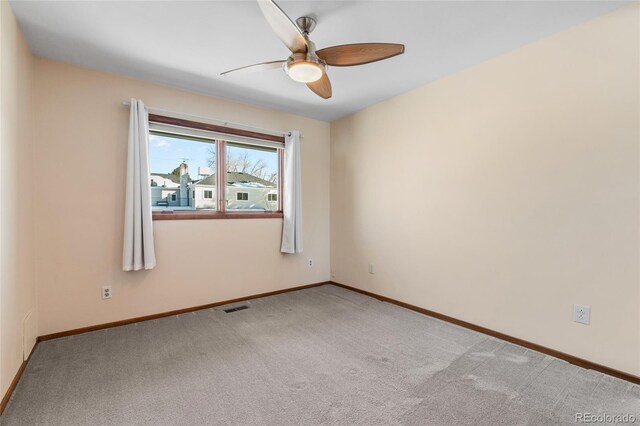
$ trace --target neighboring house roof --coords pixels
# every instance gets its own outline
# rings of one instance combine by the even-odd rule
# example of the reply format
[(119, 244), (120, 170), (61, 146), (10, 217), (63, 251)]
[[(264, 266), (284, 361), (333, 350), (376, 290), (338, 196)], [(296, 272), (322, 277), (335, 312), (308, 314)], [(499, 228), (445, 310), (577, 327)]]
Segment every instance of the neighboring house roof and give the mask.
[[(227, 172), (227, 183), (231, 185), (242, 186), (272, 187), (276, 188), (276, 184), (263, 179), (257, 177), (247, 173), (239, 172)], [(196, 185), (216, 185), (216, 179), (215, 174), (208, 177), (193, 183)]]
[(166, 179), (170, 180), (175, 183), (178, 184), (180, 184), (180, 176), (178, 176), (173, 174), (153, 173), (153, 172), (149, 174), (152, 176), (157, 176)]

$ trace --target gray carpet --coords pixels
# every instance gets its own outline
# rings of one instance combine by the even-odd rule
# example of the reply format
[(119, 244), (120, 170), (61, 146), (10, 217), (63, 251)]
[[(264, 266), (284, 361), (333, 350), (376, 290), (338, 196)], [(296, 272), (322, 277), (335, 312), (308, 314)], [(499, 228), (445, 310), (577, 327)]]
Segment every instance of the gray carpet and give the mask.
[(334, 286), (325, 286), (249, 301), (249, 309), (226, 314), (221, 307), (44, 342), (38, 346), (0, 422), (1, 426), (22, 425), (188, 425), (211, 424), (248, 425), (354, 425), (456, 425), (575, 424), (575, 413), (634, 414), (640, 423), (640, 387), (530, 350), (470, 331)]

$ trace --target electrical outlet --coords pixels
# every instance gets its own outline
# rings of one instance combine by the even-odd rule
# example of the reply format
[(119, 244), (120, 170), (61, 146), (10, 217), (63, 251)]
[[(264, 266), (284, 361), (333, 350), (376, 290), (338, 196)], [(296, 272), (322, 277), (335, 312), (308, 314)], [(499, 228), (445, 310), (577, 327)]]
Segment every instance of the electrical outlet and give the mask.
[(375, 271), (374, 264), (369, 264), (368, 271), (371, 274), (375, 274)]
[(308, 262), (308, 267), (311, 268), (313, 267), (313, 259), (309, 259)]
[(587, 325), (591, 324), (590, 323), (590, 307), (578, 305), (573, 305), (573, 321)]
[(112, 296), (112, 290), (111, 286), (103, 286), (102, 289), (102, 299), (110, 299)]

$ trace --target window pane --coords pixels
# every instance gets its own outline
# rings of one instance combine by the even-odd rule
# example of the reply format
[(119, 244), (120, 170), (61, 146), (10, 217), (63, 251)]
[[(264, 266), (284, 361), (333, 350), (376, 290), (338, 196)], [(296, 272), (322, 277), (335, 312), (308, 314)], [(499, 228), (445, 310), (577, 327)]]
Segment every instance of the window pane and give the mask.
[(199, 209), (216, 210), (216, 180), (215, 176), (216, 160), (216, 146), (212, 141), (202, 140), (195, 138), (186, 138), (157, 133), (149, 133), (149, 159), (151, 174), (151, 202), (153, 210), (194, 210)]
[[(278, 207), (277, 197), (278, 189), (278, 154), (276, 149), (239, 144), (227, 143), (226, 156), (227, 160), (226, 201), (226, 210), (250, 210), (277, 211)], [(275, 200), (269, 194), (276, 194)]]

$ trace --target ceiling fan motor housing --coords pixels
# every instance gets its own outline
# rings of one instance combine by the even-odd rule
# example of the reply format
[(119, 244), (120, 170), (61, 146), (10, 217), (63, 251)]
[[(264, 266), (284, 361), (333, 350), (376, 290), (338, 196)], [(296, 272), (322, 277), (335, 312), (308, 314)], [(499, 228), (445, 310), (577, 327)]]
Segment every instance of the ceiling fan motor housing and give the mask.
[(327, 64), (314, 53), (294, 53), (286, 60), (285, 68), (288, 68), (297, 64), (301, 62), (312, 63), (317, 65), (324, 70)]

